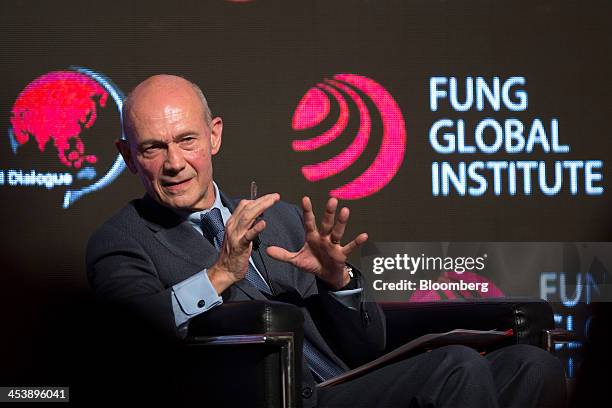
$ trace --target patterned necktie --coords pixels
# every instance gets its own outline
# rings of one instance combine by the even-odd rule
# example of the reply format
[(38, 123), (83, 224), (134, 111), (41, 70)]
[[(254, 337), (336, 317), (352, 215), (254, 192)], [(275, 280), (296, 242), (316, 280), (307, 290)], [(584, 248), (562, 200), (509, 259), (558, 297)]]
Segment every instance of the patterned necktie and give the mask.
[[(303, 352), (308, 364), (316, 379), (320, 382), (341, 374), (345, 371), (326, 356), (314, 345), (304, 337)], [(219, 252), (224, 236), (224, 224), (220, 209), (214, 208), (210, 211), (201, 215), (201, 226), (204, 235), (215, 247)], [(271, 296), (272, 293), (267, 283), (256, 270), (250, 261), (245, 279), (262, 292)]]
[[(219, 208), (214, 208), (210, 211), (201, 215), (201, 225), (204, 235), (215, 247), (219, 251), (224, 238), (224, 223)], [(258, 273), (250, 262), (249, 263), (247, 273), (245, 279), (262, 292), (271, 295), (272, 293), (266, 281)]]

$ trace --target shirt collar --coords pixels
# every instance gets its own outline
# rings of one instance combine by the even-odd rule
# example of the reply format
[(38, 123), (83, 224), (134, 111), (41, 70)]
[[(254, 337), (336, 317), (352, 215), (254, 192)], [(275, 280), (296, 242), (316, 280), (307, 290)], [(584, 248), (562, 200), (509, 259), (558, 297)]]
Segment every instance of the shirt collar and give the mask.
[(214, 190), (215, 194), (215, 200), (213, 204), (210, 208), (199, 211), (194, 212), (187, 215), (187, 219), (192, 223), (198, 225), (200, 224), (201, 216), (202, 215), (210, 211), (214, 208), (219, 208), (217, 209), (222, 210), (223, 206), (217, 184), (213, 181)]
[(222, 211), (224, 207), (222, 203), (221, 198), (217, 184), (213, 180), (213, 184), (215, 196), (215, 200), (210, 208), (199, 211), (193, 212), (183, 210), (175, 209), (171, 210), (182, 218), (198, 226), (200, 225), (201, 215), (206, 213), (210, 211), (214, 208), (217, 208)]

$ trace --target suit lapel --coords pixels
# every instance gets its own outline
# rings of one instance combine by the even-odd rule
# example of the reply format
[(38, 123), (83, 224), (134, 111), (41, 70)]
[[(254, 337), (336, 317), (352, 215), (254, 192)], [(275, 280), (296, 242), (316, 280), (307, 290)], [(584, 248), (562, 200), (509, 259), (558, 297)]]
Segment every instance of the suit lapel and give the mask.
[(148, 227), (153, 231), (157, 240), (173, 254), (188, 262), (203, 268), (211, 265), (216, 261), (217, 253), (214, 247), (183, 218), (169, 209), (159, 204), (146, 194), (141, 203), (139, 210)]

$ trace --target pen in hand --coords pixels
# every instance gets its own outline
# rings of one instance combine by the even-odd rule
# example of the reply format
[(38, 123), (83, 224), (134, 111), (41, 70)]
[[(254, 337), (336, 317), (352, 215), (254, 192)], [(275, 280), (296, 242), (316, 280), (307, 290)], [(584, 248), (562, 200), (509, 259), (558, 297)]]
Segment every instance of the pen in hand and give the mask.
[[(257, 197), (257, 184), (255, 181), (251, 181), (250, 188), (250, 200), (255, 200)], [(258, 249), (261, 243), (259, 236), (258, 234), (253, 241), (253, 249), (256, 250)], [(257, 222), (258, 221), (260, 217), (257, 217), (255, 222)]]
[(250, 200), (255, 200), (257, 197), (257, 185), (255, 181), (251, 181), (250, 188)]

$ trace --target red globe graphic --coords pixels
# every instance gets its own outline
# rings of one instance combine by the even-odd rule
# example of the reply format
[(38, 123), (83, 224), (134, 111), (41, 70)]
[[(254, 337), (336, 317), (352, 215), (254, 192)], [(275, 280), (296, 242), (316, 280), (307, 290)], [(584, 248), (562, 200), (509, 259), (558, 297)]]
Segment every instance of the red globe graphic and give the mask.
[(97, 162), (97, 156), (85, 153), (85, 145), (80, 136), (83, 129), (92, 127), (97, 120), (97, 109), (105, 107), (109, 94), (103, 87), (91, 78), (78, 72), (66, 71), (56, 71), (42, 75), (27, 85), (18, 97), (12, 109), (11, 116), (12, 131), (16, 142), (21, 145), (31, 142), (35, 142), (41, 152), (48, 148), (48, 143), (52, 141), (60, 162), (67, 167), (78, 169), (85, 163), (93, 164)]

